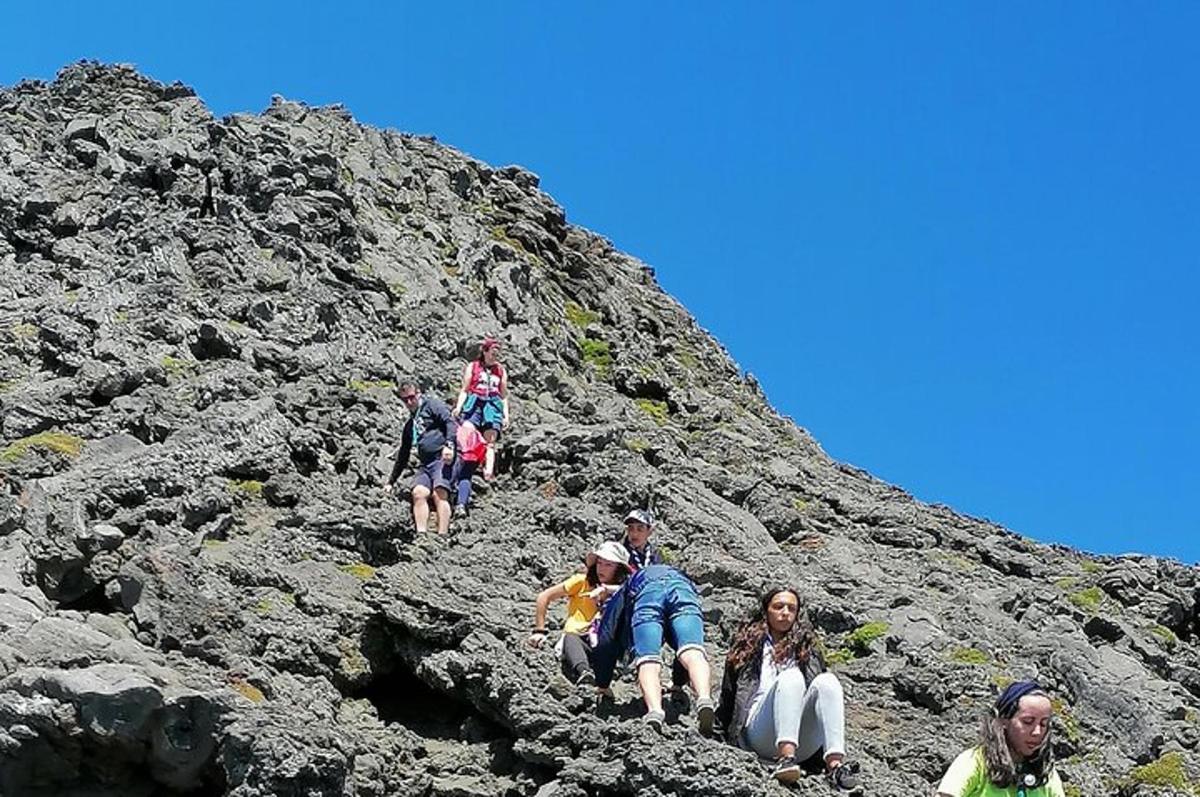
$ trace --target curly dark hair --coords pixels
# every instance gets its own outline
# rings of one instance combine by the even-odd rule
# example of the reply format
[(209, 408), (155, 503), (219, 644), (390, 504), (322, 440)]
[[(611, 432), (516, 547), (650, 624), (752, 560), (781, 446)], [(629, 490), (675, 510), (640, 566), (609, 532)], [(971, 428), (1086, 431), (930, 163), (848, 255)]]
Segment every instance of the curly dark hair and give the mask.
[(738, 670), (757, 656), (768, 633), (767, 610), (775, 596), (784, 592), (791, 593), (797, 600), (797, 616), (790, 630), (774, 643), (773, 654), (775, 663), (781, 663), (791, 656), (799, 666), (804, 666), (816, 644), (815, 632), (806, 614), (802, 609), (799, 592), (795, 588), (779, 586), (766, 590), (755, 610), (734, 634), (727, 655), (727, 663)]
[[(982, 718), (980, 732), (981, 743), (989, 779), (994, 784), (1001, 787), (1016, 785), (1027, 775), (1032, 775), (1036, 786), (1044, 785), (1054, 767), (1054, 756), (1051, 741), (1052, 734), (1048, 731), (1035, 755), (1019, 763), (1015, 760), (1006, 735), (1006, 728), (1016, 711), (1019, 700), (1012, 707), (1011, 711), (1000, 714), (994, 709), (988, 711)], [(1048, 697), (1047, 693), (1039, 688), (1026, 693), (1031, 696)]]

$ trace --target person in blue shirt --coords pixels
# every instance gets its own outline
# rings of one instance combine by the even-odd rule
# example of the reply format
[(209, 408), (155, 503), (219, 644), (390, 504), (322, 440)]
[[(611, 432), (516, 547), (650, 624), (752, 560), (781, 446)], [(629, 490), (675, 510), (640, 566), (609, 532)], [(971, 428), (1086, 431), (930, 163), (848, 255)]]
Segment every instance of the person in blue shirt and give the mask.
[(703, 621), (699, 597), (692, 582), (680, 572), (666, 565), (656, 564), (640, 568), (606, 603), (593, 656), (596, 685), (601, 692), (608, 692), (618, 660), (627, 651), (631, 651), (646, 710), (644, 722), (660, 730), (666, 717), (662, 705), (661, 666), (661, 648), (665, 640), (675, 649), (678, 660), (686, 670), (693, 691), (697, 697), (696, 706), (697, 725), (703, 735), (711, 734), (715, 715), (711, 691), (711, 670), (705, 653)]

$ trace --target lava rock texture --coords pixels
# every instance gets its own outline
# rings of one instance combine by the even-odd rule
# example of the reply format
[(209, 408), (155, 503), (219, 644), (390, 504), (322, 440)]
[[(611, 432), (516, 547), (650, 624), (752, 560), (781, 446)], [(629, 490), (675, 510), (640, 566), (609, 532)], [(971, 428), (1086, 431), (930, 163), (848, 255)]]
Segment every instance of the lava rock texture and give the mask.
[[(751, 378), (656, 284), (653, 271), (597, 235), (572, 225), (528, 170), (491, 167), (428, 139), (359, 126), (345, 111), (277, 100), (262, 114), (215, 119), (188, 87), (155, 83), (127, 67), (78, 63), (50, 83), (27, 82), (0, 92), (0, 790), (4, 795), (456, 795), (782, 795), (753, 756), (697, 735), (689, 712), (675, 707), (661, 736), (640, 724), (641, 702), (627, 675), (610, 706), (567, 685), (552, 654), (524, 646), (536, 590), (574, 571), (586, 550), (616, 530), (628, 506), (651, 504), (662, 521), (656, 538), (701, 588), (714, 661), (766, 583), (797, 584), (847, 692), (850, 751), (864, 763), (865, 795), (926, 795), (953, 756), (973, 740), (979, 714), (1006, 679), (1036, 675), (1059, 696), (1058, 757), (1073, 796), (1193, 789), (1200, 703), (1196, 570), (1151, 557), (1094, 558), (931, 505), (828, 457), (807, 433), (773, 411)], [(452, 400), (463, 361), (483, 334), (500, 335), (512, 377), (514, 425), (503, 442), (499, 480), (479, 486), (474, 509), (445, 539), (413, 532), (406, 505), (380, 489), (406, 415), (393, 386), (408, 374)], [(827, 794), (823, 780), (802, 779), (799, 794)]]

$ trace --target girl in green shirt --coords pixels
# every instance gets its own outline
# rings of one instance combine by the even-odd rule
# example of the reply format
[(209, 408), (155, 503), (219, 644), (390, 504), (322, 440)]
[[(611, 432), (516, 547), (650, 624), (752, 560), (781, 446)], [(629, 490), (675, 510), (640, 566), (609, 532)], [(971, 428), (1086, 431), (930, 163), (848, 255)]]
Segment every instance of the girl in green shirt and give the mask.
[(954, 760), (937, 789), (937, 797), (1065, 797), (1061, 781), (1054, 768), (1052, 748), (1050, 743), (1051, 701), (1045, 691), (1033, 680), (1013, 683), (1004, 690), (982, 722), (980, 746), (966, 750)]

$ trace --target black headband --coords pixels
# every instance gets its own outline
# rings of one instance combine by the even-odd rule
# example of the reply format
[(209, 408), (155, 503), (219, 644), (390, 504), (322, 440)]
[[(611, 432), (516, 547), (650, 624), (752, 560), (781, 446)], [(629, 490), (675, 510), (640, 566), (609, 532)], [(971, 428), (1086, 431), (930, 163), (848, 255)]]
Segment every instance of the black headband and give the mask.
[(1031, 694), (1046, 694), (1041, 686), (1034, 680), (1016, 682), (1011, 684), (1002, 691), (995, 703), (993, 709), (994, 716), (1004, 719), (1010, 719), (1016, 712), (1021, 698)]

